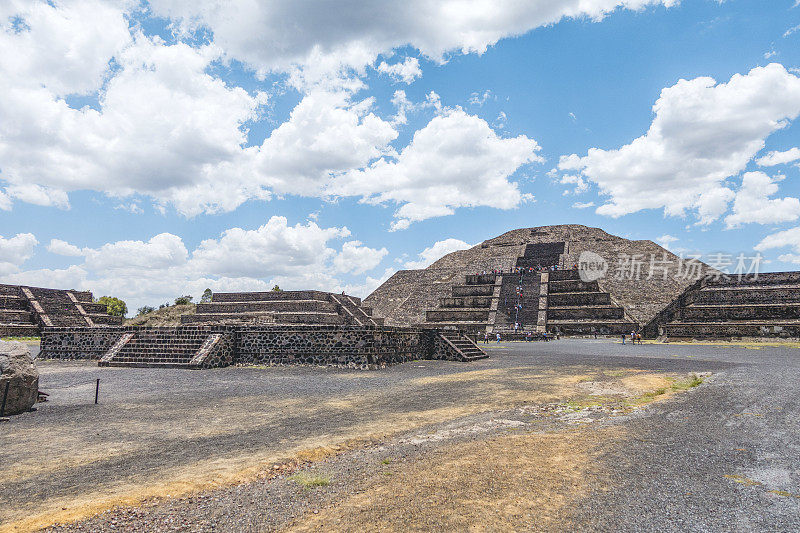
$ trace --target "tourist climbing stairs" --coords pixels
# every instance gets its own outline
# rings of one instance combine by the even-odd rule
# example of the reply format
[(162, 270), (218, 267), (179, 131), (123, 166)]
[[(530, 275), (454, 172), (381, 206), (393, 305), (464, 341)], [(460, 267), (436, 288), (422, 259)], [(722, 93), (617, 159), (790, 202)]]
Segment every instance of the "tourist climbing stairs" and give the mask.
[(209, 343), (214, 340), (213, 334), (198, 328), (148, 328), (123, 334), (119, 341), (99, 360), (99, 366), (122, 367), (200, 368), (202, 364), (202, 349), (207, 348)]
[(481, 349), (468, 337), (462, 333), (456, 330), (441, 330), (439, 333), (440, 338), (455, 352), (457, 359), (464, 362), (468, 362), (481, 359), (488, 358), (488, 355)]

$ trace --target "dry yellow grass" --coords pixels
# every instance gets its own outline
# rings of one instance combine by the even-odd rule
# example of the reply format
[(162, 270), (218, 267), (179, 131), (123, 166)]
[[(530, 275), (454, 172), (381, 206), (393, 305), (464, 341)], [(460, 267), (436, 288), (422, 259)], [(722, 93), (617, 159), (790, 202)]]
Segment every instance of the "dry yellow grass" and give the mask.
[[(468, 415), (529, 405), (569, 401), (593, 396), (576, 387), (588, 380), (623, 387), (626, 395), (637, 397), (652, 389), (669, 386), (665, 377), (631, 370), (619, 370), (610, 375), (597, 369), (575, 367), (559, 372), (521, 368), (469, 371), (438, 377), (420, 379), (392, 389), (322, 400), (315, 398), (276, 402), (260, 397), (235, 397), (207, 406), (202, 422), (185, 408), (164, 407), (156, 419), (146, 417), (120, 428), (120, 441), (111, 446), (98, 446), (74, 432), (53, 435), (39, 446), (30, 448), (29, 457), (1, 475), (0, 481), (32, 477), (44, 477), (65, 465), (78, 466), (147, 448), (147, 436), (164, 432), (176, 438), (193, 438), (252, 430), (260, 425), (275, 425), (286, 414), (311, 417), (321, 413), (340, 412), (352, 413), (349, 425), (338, 427), (335, 436), (310, 428), (307, 433), (283, 444), (272, 442), (244, 453), (222, 450), (214, 457), (192, 458), (179, 467), (164, 468), (155, 475), (137, 483), (115, 479), (99, 489), (90, 487), (73, 496), (34, 502), (22, 509), (0, 509), (1, 531), (26, 531), (58, 522), (76, 521), (119, 505), (132, 505), (145, 499), (181, 496), (249, 481), (265, 475), (277, 463), (316, 461), (359, 446), (431, 424), (443, 423)], [(468, 383), (470, 394), (463, 399), (440, 407), (420, 410), (374, 410), (375, 405), (388, 405), (400, 398), (417, 396), (430, 387), (457, 386)], [(18, 443), (37, 436), (20, 433)]]
[(377, 478), (358, 493), (317, 514), (304, 517), (290, 527), (289, 531), (502, 531), (525, 530), (569, 531), (573, 527), (569, 520), (570, 509), (587, 494), (589, 485), (603, 485), (602, 466), (597, 459), (607, 447), (616, 445), (626, 437), (618, 427), (598, 430), (576, 430), (539, 434), (512, 435), (448, 447), (418, 461), (399, 467), (392, 476)]

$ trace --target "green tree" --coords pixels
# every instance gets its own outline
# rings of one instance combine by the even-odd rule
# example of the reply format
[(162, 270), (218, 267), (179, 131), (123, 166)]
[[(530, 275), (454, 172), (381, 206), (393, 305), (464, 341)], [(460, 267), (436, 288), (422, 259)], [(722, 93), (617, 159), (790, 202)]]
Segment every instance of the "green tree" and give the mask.
[(213, 294), (210, 288), (206, 288), (201, 297), (201, 303), (208, 303), (212, 302)]
[(154, 309), (156, 308), (149, 306), (143, 306), (139, 308), (138, 308), (136, 317), (137, 316), (139, 316), (150, 313), (156, 310)]
[(279, 292), (283, 290), (276, 284), (272, 289), (272, 291)]
[(175, 299), (175, 305), (186, 305), (190, 304), (193, 298), (191, 295), (184, 295)]
[(118, 298), (109, 296), (103, 296), (98, 299), (98, 303), (106, 305), (107, 312), (109, 315), (122, 317), (126, 316), (127, 312), (127, 307), (126, 303), (122, 300)]

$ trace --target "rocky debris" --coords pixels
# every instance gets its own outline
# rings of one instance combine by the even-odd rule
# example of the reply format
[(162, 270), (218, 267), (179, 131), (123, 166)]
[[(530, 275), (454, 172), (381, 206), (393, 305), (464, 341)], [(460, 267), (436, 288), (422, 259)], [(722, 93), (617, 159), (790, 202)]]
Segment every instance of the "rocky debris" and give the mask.
[(39, 375), (28, 347), (22, 342), (8, 342), (0, 341), (0, 370), (2, 374), (0, 378), (0, 403), (8, 382), (9, 383), (8, 394), (6, 399), (5, 414), (17, 414), (27, 411), (36, 403), (38, 396), (38, 387)]

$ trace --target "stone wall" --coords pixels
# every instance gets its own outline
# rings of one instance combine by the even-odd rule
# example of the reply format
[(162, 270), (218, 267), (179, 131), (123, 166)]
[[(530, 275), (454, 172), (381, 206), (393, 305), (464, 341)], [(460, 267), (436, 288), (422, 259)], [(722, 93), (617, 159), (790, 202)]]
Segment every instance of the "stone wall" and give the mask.
[[(278, 365), (307, 364), (359, 368), (377, 368), (417, 359), (452, 359), (453, 355), (442, 343), (435, 330), (378, 326), (274, 326), (231, 325), (225, 326), (183, 326), (171, 328), (150, 328), (133, 326), (101, 328), (43, 328), (40, 359), (79, 359), (100, 360), (126, 334), (146, 334), (149, 338), (155, 335), (160, 338), (159, 344), (168, 344), (169, 338), (183, 336), (192, 330), (207, 337), (187, 366), (207, 368), (239, 364)], [(159, 354), (145, 353), (143, 359), (150, 357), (160, 360)]]

